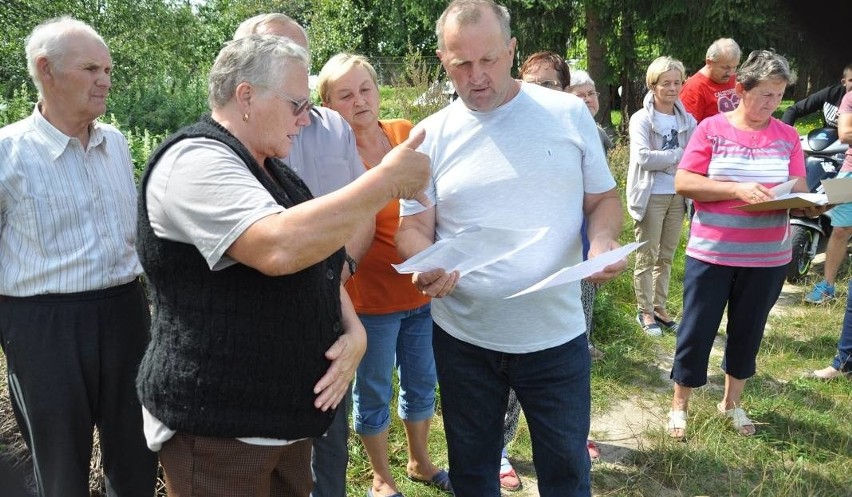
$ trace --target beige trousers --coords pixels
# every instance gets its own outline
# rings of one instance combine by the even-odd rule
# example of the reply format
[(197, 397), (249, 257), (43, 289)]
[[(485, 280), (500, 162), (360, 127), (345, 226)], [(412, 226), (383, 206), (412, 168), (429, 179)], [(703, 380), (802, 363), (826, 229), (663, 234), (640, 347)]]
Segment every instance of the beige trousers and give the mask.
[(636, 242), (647, 242), (636, 251), (634, 274), (634, 287), (638, 310), (645, 313), (652, 314), (655, 308), (665, 309), (668, 295), (673, 256), (680, 240), (685, 212), (684, 198), (676, 194), (651, 194), (644, 218), (639, 222), (633, 221)]

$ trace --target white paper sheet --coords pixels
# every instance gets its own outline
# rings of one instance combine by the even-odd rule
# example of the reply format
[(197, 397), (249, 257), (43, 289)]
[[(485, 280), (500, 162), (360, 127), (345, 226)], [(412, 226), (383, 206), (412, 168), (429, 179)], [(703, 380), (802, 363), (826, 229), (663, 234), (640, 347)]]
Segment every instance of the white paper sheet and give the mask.
[(549, 229), (548, 227), (524, 230), (514, 230), (481, 226), (472, 226), (458, 233), (456, 237), (440, 240), (428, 248), (412, 257), (402, 263), (393, 265), (397, 272), (403, 274), (427, 271), (440, 268), (450, 271), (459, 271), (461, 277), (473, 271), (503, 259), (541, 239)]
[(799, 179), (793, 179), (775, 186), (770, 189), (774, 194), (776, 198), (783, 195), (787, 195), (791, 193), (794, 186)]
[(852, 202), (852, 178), (843, 177), (845, 178), (838, 178), (822, 180), (823, 185), (830, 204), (836, 204)]
[(576, 265), (564, 268), (522, 291), (505, 298), (507, 299), (516, 297), (551, 287), (565, 284), (585, 278), (601, 271), (606, 267), (623, 259), (629, 254), (634, 251), (646, 242), (634, 242), (613, 250), (599, 255), (593, 258)]

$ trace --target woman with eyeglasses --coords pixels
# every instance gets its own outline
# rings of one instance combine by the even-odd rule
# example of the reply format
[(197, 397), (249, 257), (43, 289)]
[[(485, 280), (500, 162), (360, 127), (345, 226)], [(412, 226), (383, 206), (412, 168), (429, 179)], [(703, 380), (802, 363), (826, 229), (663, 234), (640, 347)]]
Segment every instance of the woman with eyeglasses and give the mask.
[[(594, 117), (598, 113), (600, 106), (599, 99), (601, 94), (596, 89), (595, 83), (586, 71), (574, 68), (571, 72), (570, 83), (565, 89), (565, 91), (574, 95), (583, 100), (587, 107)], [(598, 124), (598, 129), (602, 144), (607, 152), (612, 149), (614, 145), (610, 137), (602, 127)]]
[(419, 197), (430, 175), (428, 157), (413, 150), (420, 140), (412, 139), (383, 157), (382, 163), (340, 190), (314, 200), (303, 182), (276, 157), (286, 156), (299, 130), (309, 122), (308, 55), (303, 48), (283, 37), (253, 35), (228, 43), (220, 52), (208, 75), (210, 114), (166, 139), (151, 157), (140, 184), (137, 249), (147, 277), (153, 308), (151, 340), (140, 366), (137, 381), (148, 447), (159, 453), (169, 495), (308, 497), (311, 491), (311, 438), (324, 435), (347, 388), (366, 346), (365, 332), (340, 281), (346, 242), (360, 225), (396, 197)]
[(551, 89), (559, 91), (563, 91), (570, 81), (570, 71), (568, 66), (562, 57), (553, 52), (547, 51), (539, 51), (529, 56), (520, 67), (519, 71), (520, 79), (525, 82), (531, 83)]
[[(740, 102), (736, 109), (704, 119), (698, 125), (683, 153), (674, 181), (675, 192), (694, 201), (695, 210), (686, 251), (683, 306), (684, 312), (677, 334), (677, 343), (671, 374), (674, 389), (667, 429), (671, 437), (682, 439), (686, 434), (688, 405), (692, 390), (707, 383), (709, 358), (723, 315), (727, 309), (726, 336), (722, 366), (724, 373), (724, 392), (717, 409), (739, 435), (752, 436), (757, 424), (750, 419), (740, 403), (746, 382), (756, 371), (756, 362), (769, 312), (782, 290), (787, 266), (791, 259), (791, 243), (789, 235), (789, 212), (785, 210), (743, 211), (739, 207), (766, 201), (774, 197), (773, 186), (795, 179), (793, 191), (807, 192), (803, 154), (796, 130), (771, 116), (782, 100), (787, 85), (796, 81), (785, 57), (768, 50), (758, 50), (751, 53), (736, 75), (735, 93)], [(827, 209), (823, 206), (793, 210), (794, 215), (817, 216)]]
[[(401, 496), (390, 469), (388, 439), (393, 372), (397, 369), (400, 383), (398, 413), (403, 422), (408, 444), (407, 474), (410, 479), (429, 484), (450, 493), (452, 489), (447, 471), (434, 465), (428, 453), (428, 436), (435, 409), (436, 374), (432, 344), (432, 326), (430, 298), (421, 294), (411, 282), (410, 276), (398, 274), (391, 265), (401, 262), (394, 240), (399, 223), (399, 202), (391, 199), (377, 215), (374, 240), (359, 264), (358, 271), (345, 285), (367, 334), (367, 351), (357, 370), (353, 391), (353, 410), (354, 428), (364, 444), (373, 472), (373, 482), (367, 493), (370, 497)], [(377, 166), (392, 148), (406, 139), (413, 126), (411, 122), (401, 119), (379, 120), (380, 97), (376, 72), (367, 59), (361, 56), (342, 53), (332, 57), (319, 72), (317, 89), (324, 106), (338, 112), (352, 127), (363, 164), (369, 171)]]
[(669, 314), (667, 306), (672, 259), (680, 240), (686, 208), (684, 198), (676, 193), (674, 179), (678, 164), (685, 148), (697, 124), (695, 120), (685, 109), (679, 98), (685, 76), (685, 69), (680, 61), (664, 56), (653, 60), (646, 72), (646, 86), (648, 90), (641, 109), (631, 116), (629, 124), (630, 152), (626, 192), (628, 213), (633, 217), (636, 242), (645, 242), (636, 252), (633, 280), (638, 312), (636, 320), (646, 335), (660, 337), (664, 329), (676, 332), (678, 324)]

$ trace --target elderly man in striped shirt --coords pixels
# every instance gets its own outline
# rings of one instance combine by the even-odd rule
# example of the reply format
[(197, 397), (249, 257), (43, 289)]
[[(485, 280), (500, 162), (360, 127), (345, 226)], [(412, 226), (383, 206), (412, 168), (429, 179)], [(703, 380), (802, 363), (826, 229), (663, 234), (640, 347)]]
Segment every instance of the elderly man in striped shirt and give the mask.
[(27, 39), (26, 49), (29, 72), (41, 96), (31, 116), (0, 129), (0, 338), (7, 361), (9, 389), (18, 424), (33, 455), (36, 487), (40, 496), (87, 497), (94, 425), (98, 428), (108, 496), (152, 496), (156, 477), (156, 457), (146, 447), (142, 431), (141, 409), (134, 388), (136, 370), (148, 340), (150, 314), (138, 277), (141, 271), (135, 250), (136, 193), (127, 141), (115, 128), (95, 121), (106, 111), (106, 99), (111, 83), (112, 62), (105, 42), (89, 25), (64, 16), (38, 25)]

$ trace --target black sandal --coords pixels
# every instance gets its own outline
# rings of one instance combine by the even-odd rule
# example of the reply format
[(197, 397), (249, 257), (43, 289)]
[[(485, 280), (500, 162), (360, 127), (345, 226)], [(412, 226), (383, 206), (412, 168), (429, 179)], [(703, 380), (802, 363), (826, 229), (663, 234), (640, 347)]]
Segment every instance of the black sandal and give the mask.
[(674, 320), (666, 321), (659, 316), (655, 311), (653, 314), (654, 319), (658, 324), (667, 328), (672, 331), (677, 331), (679, 324), (678, 322)]

